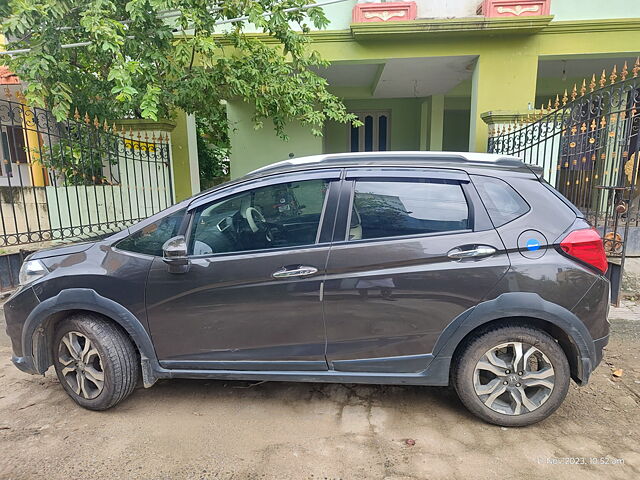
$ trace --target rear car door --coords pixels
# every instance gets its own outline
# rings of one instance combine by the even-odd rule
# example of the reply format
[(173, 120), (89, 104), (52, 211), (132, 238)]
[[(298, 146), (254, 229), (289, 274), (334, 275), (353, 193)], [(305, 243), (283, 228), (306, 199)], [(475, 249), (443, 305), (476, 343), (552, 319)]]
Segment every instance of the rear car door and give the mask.
[(324, 307), (327, 332), (327, 360), (331, 368), (339, 371), (370, 372), (414, 372), (423, 370), (439, 335), (456, 316), (481, 301), (509, 268), (509, 260), (504, 247), (466, 173), (462, 171), (442, 169), (355, 168), (347, 170), (341, 191), (333, 243), (330, 252), (324, 289)]

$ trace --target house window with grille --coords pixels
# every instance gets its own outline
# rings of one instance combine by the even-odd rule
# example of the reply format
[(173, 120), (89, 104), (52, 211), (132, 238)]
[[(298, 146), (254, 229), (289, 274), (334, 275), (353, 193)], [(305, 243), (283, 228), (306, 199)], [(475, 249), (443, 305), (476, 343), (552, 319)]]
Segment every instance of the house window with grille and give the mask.
[(371, 111), (369, 112), (354, 112), (363, 124), (361, 127), (357, 127), (349, 126), (349, 151), (354, 152), (385, 151), (389, 150), (390, 136), (390, 111)]

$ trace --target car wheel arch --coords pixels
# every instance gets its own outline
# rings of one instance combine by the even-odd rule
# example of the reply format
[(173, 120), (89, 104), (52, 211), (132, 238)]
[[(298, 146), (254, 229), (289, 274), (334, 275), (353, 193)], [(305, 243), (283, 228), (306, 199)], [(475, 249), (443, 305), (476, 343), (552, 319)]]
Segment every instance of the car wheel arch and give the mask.
[(129, 337), (140, 356), (145, 386), (151, 386), (155, 381), (155, 377), (151, 372), (159, 366), (150, 336), (138, 318), (121, 304), (100, 295), (92, 289), (74, 288), (63, 290), (55, 296), (43, 301), (30, 313), (25, 322), (22, 333), (22, 342), (23, 352), (33, 353), (34, 369), (37, 373), (43, 373), (51, 366), (50, 352), (50, 344), (54, 327), (56, 323), (74, 313), (81, 312), (99, 315), (121, 327)]
[(572, 378), (579, 384), (586, 383), (595, 362), (595, 351), (592, 338), (586, 327), (572, 312), (561, 306), (545, 300), (536, 293), (510, 292), (479, 304), (462, 313), (451, 322), (440, 335), (433, 349), (434, 357), (454, 359), (468, 341), (490, 328), (502, 323), (529, 325), (540, 329), (550, 334), (560, 344), (570, 364)]

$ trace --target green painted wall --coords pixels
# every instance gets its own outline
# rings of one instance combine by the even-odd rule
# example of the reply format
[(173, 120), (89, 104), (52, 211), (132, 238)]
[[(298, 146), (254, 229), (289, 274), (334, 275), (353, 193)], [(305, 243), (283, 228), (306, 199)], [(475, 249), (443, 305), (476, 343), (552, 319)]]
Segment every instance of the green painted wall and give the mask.
[(601, 0), (553, 0), (551, 3), (550, 13), (554, 16), (554, 21), (569, 20), (581, 20), (613, 18), (631, 18), (640, 17), (640, 2), (637, 0), (611, 0), (605, 3)]
[[(374, 99), (348, 100), (344, 101), (349, 111), (386, 110), (391, 110), (390, 150), (419, 150), (420, 139), (419, 135), (420, 123), (420, 109), (421, 99), (412, 99)], [(348, 144), (348, 129), (347, 125), (330, 122), (325, 126), (324, 141), (324, 153), (338, 153), (349, 151)]]
[(193, 193), (191, 187), (191, 178), (189, 156), (189, 145), (187, 123), (187, 117), (185, 113), (181, 111), (175, 115), (176, 128), (171, 132), (171, 148), (173, 171), (173, 179), (176, 201), (180, 201), (191, 196)]
[(470, 110), (451, 110), (445, 109), (444, 114), (444, 126), (443, 151), (453, 151), (464, 152), (469, 151), (469, 138), (468, 134), (470, 122)]
[(444, 126), (444, 113), (445, 97), (441, 94), (431, 96), (429, 119), (429, 150), (434, 151), (439, 151), (443, 150)]
[(327, 28), (329, 30), (339, 30), (348, 29), (352, 19), (352, 12), (357, 0), (348, 0), (343, 2), (329, 5), (323, 7), (323, 10), (330, 23)]
[(227, 115), (229, 120), (231, 149), (231, 177), (236, 178), (256, 169), (278, 161), (287, 160), (291, 152), (297, 157), (322, 153), (322, 138), (313, 136), (310, 132), (310, 128), (299, 124), (291, 124), (285, 129), (290, 141), (284, 141), (277, 137), (270, 121), (265, 121), (263, 128), (256, 130), (253, 125), (252, 118), (254, 111), (253, 107), (240, 101), (232, 101), (227, 103)]
[(483, 152), (487, 149), (488, 127), (480, 117), (483, 112), (494, 110), (521, 110), (527, 108), (529, 103), (533, 103), (535, 99), (538, 59), (530, 38), (525, 37), (516, 39), (497, 45), (490, 51), (484, 52), (477, 60), (472, 79), (471, 110), (469, 136), (469, 150)]
[[(391, 31), (384, 38), (363, 36), (354, 39), (349, 30), (320, 33), (313, 36), (313, 48), (329, 61), (376, 63), (392, 58), (473, 55), (479, 57), (472, 81), (462, 82), (454, 91), (465, 98), (470, 89), (471, 97), (468, 129), (470, 150), (486, 150), (487, 127), (480, 117), (481, 113), (493, 110), (524, 110), (536, 100), (538, 60), (559, 59), (574, 55), (625, 56), (635, 54), (640, 44), (640, 21), (632, 19), (628, 21), (606, 20), (599, 22), (556, 22), (536, 33), (532, 31), (515, 35), (498, 31), (494, 33), (472, 32), (441, 34), (429, 32), (416, 23), (413, 32), (402, 33), (403, 22), (398, 22), (398, 32)], [(248, 111), (236, 111), (231, 107), (230, 118), (235, 116), (238, 121), (232, 136), (232, 175), (237, 176), (258, 166), (286, 158), (289, 152), (294, 152), (297, 156), (316, 153), (324, 152), (339, 152), (347, 150), (347, 126), (331, 124), (326, 126), (324, 139), (313, 138), (303, 126), (292, 126), (289, 130), (291, 141), (286, 143), (277, 139), (268, 125), (260, 132), (254, 132)], [(418, 149), (420, 144), (420, 99), (364, 99), (346, 101), (348, 109), (392, 109), (391, 149)], [(443, 149), (466, 150), (464, 141), (452, 135), (450, 126), (455, 126), (454, 132), (462, 132), (465, 126), (453, 119), (463, 120), (465, 114), (446, 111), (466, 108), (445, 108)], [(579, 10), (581, 3), (572, 2), (570, 9)]]

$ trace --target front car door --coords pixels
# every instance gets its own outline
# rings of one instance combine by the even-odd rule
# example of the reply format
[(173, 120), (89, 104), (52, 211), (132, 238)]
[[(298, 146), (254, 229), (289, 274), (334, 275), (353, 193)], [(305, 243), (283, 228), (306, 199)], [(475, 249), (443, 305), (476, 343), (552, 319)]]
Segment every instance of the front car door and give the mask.
[(146, 292), (149, 326), (160, 363), (167, 368), (229, 370), (326, 370), (325, 351), (326, 339), (320, 295), (334, 222), (340, 170), (307, 173), (302, 177), (292, 174), (266, 178), (197, 200), (188, 207), (188, 227), (183, 227), (189, 249), (189, 267), (186, 273), (170, 273), (161, 257), (155, 258), (150, 271)]
[(438, 336), (457, 315), (478, 303), (508, 270), (509, 262), (505, 249), (466, 173), (457, 170), (431, 169), (354, 168), (348, 170), (342, 188), (336, 223), (335, 240), (331, 249), (324, 288), (325, 320), (327, 328), (327, 360), (331, 368), (338, 371), (367, 372), (415, 372), (424, 370)]

